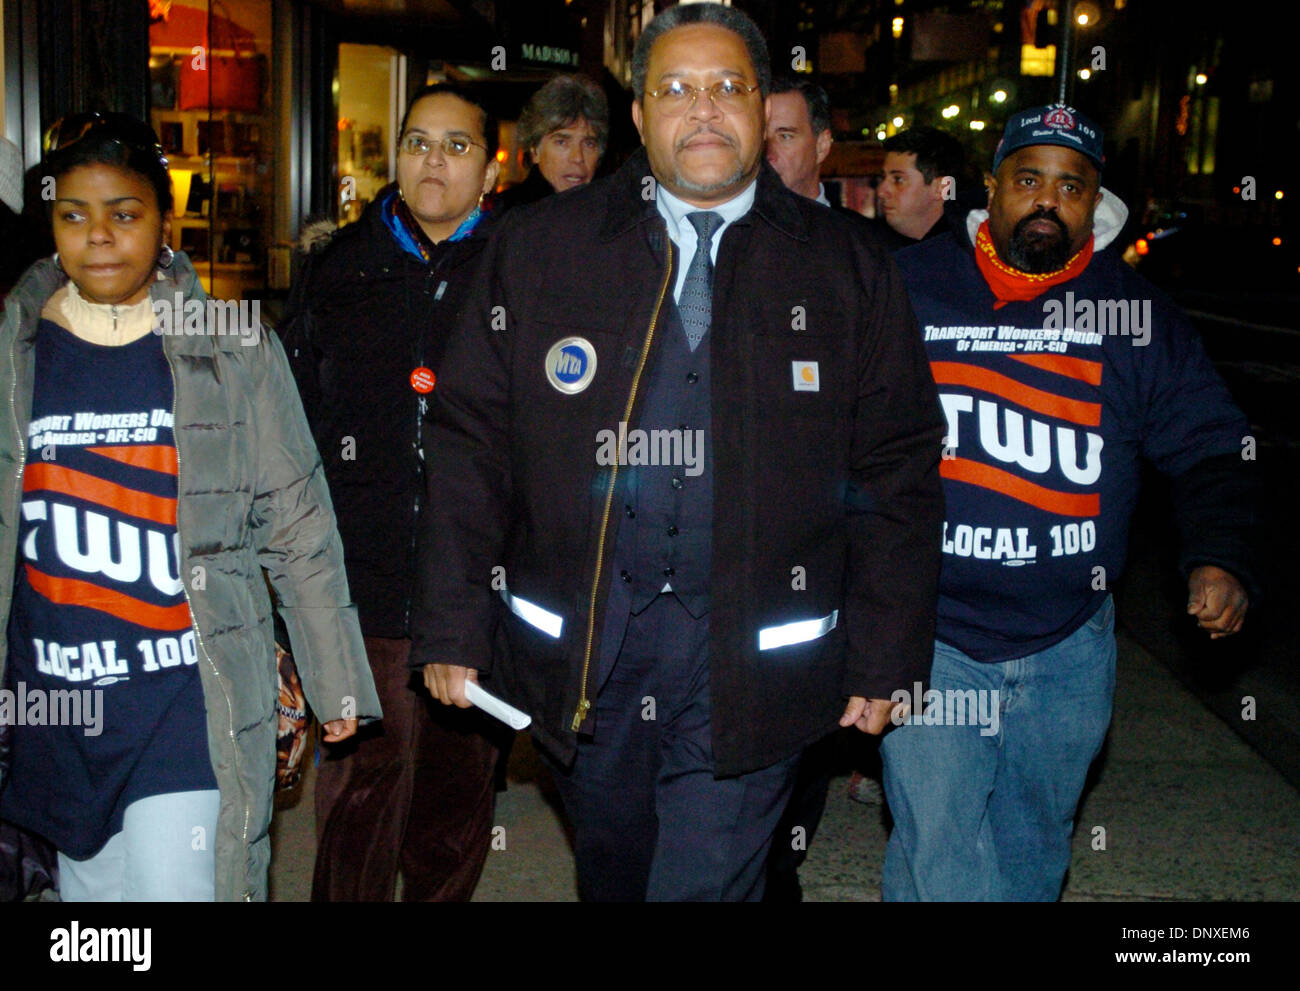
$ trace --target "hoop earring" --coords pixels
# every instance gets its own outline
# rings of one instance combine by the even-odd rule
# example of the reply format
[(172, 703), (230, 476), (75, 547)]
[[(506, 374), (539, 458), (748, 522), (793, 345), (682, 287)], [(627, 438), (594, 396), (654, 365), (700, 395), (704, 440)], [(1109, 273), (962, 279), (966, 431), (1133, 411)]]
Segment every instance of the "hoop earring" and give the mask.
[(159, 266), (164, 269), (169, 269), (173, 264), (175, 253), (169, 244), (163, 244), (160, 250), (159, 257)]
[(57, 251), (53, 254), (52, 259), (57, 269), (65, 274), (67, 274), (63, 268), (58, 252)]

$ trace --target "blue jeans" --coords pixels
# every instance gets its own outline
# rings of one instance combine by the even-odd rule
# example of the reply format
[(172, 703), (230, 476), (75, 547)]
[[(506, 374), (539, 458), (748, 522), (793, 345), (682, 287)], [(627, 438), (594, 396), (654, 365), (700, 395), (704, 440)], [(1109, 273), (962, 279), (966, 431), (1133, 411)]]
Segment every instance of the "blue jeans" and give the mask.
[(1070, 859), (1074, 816), (1089, 767), (1103, 744), (1111, 716), (1115, 677), (1114, 605), (1109, 595), (1097, 612), (1066, 640), (1038, 653), (1001, 663), (979, 663), (949, 645), (936, 642), (930, 687), (941, 692), (975, 690), (996, 701), (996, 716), (985, 725), (905, 724), (887, 733), (882, 742), (883, 784), (895, 825), (887, 847), (881, 891), (885, 901), (975, 900), (1050, 901), (1058, 899)]
[(215, 896), (215, 841), (220, 798), (218, 789), (161, 794), (133, 801), (124, 811), (122, 830), (112, 836), (99, 852), (81, 861), (59, 852), (60, 896), (63, 902), (144, 901), (213, 901)]

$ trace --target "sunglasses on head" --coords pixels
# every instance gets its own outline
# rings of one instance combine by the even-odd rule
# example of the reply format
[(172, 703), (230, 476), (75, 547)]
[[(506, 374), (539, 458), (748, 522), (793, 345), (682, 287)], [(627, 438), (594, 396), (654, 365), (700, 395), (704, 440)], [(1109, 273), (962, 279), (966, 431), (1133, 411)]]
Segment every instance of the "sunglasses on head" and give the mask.
[(92, 133), (102, 134), (104, 138), (115, 141), (131, 149), (154, 154), (165, 167), (168, 163), (162, 148), (152, 128), (147, 124), (128, 114), (118, 113), (83, 112), (68, 115), (54, 122), (46, 131), (43, 143), (44, 153), (48, 154), (68, 148)]

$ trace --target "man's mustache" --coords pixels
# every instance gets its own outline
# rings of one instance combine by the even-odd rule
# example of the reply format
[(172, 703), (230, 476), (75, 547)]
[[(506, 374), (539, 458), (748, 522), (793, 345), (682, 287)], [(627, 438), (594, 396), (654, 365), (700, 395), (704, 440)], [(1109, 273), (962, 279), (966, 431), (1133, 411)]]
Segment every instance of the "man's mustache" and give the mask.
[(716, 136), (734, 148), (736, 145), (736, 141), (733, 137), (715, 129), (708, 125), (704, 125), (694, 132), (679, 139), (675, 146), (675, 151), (680, 151), (691, 141), (695, 138), (705, 134)]
[(1041, 219), (1049, 220), (1059, 227), (1062, 236), (1068, 238), (1069, 234), (1068, 228), (1055, 212), (1040, 208), (1034, 212), (1022, 218), (1016, 225), (1013, 231), (1013, 236), (1023, 235), (1029, 224)]

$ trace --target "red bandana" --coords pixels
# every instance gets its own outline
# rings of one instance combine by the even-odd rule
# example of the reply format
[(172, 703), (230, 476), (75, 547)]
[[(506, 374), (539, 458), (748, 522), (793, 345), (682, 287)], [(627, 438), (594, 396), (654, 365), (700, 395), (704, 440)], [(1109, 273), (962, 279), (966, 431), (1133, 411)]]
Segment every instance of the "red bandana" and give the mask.
[(1032, 274), (1022, 272), (1006, 264), (999, 259), (988, 231), (988, 219), (980, 225), (976, 237), (975, 254), (978, 267), (996, 299), (994, 310), (999, 309), (1011, 301), (1025, 301), (1033, 299), (1051, 287), (1073, 279), (1083, 272), (1092, 257), (1094, 238), (1090, 236), (1084, 247), (1059, 270), (1050, 273)]

